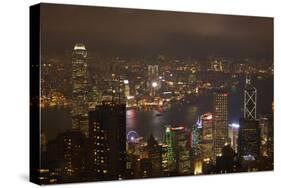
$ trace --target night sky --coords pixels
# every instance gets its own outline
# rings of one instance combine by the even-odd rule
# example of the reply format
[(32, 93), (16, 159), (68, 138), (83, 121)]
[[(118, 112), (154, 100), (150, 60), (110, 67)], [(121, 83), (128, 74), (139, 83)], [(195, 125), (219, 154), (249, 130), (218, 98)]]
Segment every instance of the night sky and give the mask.
[(175, 57), (205, 57), (212, 54), (228, 57), (242, 57), (273, 58), (273, 19), (262, 17), (228, 16), (224, 15), (159, 11), (129, 9), (109, 8), (86, 6), (75, 6), (65, 5), (43, 4), (41, 14), (41, 30), (43, 53), (48, 55), (61, 53), (72, 50), (75, 43), (82, 42), (86, 45), (87, 50), (102, 55), (132, 57), (141, 57), (160, 54)]

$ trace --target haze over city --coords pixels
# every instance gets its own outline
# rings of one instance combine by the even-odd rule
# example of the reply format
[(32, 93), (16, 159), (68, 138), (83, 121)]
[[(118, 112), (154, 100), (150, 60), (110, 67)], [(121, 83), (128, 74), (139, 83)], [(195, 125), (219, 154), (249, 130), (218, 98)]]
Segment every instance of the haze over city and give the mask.
[(50, 184), (70, 182), (116, 180), (145, 178), (261, 171), (273, 170), (273, 82), (274, 74), (273, 51), (273, 22), (272, 18), (145, 10), (47, 4), (42, 4), (41, 9), (41, 28), (40, 91), (39, 106), (41, 113), (41, 154), (42, 165), (39, 170), (39, 178), (42, 184)]

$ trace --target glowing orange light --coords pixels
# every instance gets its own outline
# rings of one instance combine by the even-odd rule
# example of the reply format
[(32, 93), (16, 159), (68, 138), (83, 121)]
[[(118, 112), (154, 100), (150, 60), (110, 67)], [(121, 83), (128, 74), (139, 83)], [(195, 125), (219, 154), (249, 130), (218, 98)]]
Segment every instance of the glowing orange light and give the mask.
[(174, 127), (170, 129), (172, 130), (183, 130), (185, 128), (181, 126), (179, 127)]

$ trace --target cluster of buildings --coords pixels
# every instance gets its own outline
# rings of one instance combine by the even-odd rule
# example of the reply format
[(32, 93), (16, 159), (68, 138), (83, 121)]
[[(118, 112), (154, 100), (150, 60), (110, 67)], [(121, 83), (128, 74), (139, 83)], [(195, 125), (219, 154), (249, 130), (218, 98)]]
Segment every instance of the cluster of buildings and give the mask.
[(227, 92), (215, 92), (213, 96), (213, 112), (204, 114), (200, 118), (192, 130), (192, 145), (194, 149), (194, 158), (197, 162), (194, 167), (196, 170), (196, 174), (223, 173), (234, 172), (257, 171), (273, 169), (273, 114), (260, 115), (258, 119), (256, 110), (257, 106), (257, 90), (251, 83), (249, 76), (247, 75), (244, 93), (244, 102), (243, 115), (240, 119), (239, 124), (228, 124), (228, 98), (229, 96)]
[[(83, 181), (93, 181), (114, 180), (171, 176), (192, 175), (235, 172), (265, 170), (273, 170), (273, 119), (272, 114), (258, 117), (256, 113), (257, 101), (257, 90), (251, 83), (251, 79), (247, 76), (244, 94), (244, 114), (241, 118), (238, 126), (234, 124), (229, 125), (228, 108), (229, 94), (224, 91), (214, 91), (213, 96), (213, 110), (200, 116), (198, 120), (191, 129), (171, 125), (166, 127), (163, 140), (156, 140), (152, 133), (147, 141), (135, 134), (130, 136), (126, 135), (126, 107), (131, 106), (139, 106), (134, 102), (129, 101), (135, 97), (131, 94), (130, 79), (123, 78), (113, 70), (110, 74), (111, 79), (104, 80), (103, 93), (99, 94), (95, 87), (90, 88), (86, 48), (84, 44), (76, 44), (73, 51), (72, 70), (72, 106), (71, 110), (72, 124), (72, 129), (61, 133), (53, 141), (41, 142), (42, 154), (42, 165), (39, 171), (39, 181), (43, 184)], [(148, 65), (147, 80), (139, 80), (140, 84), (134, 84), (134, 94), (139, 91), (138, 96), (147, 96), (139, 104), (150, 106), (162, 106), (164, 98), (159, 90), (168, 88), (176, 92), (177, 88), (172, 80), (176, 77), (172, 73), (159, 75), (159, 65)], [(196, 79), (192, 72), (189, 77), (189, 87), (193, 87)], [(220, 65), (215, 65), (216, 72), (220, 70)], [(182, 90), (187, 89), (181, 86)]]
[[(127, 107), (132, 107), (144, 109), (152, 106), (164, 104), (172, 100), (179, 101), (190, 95), (198, 95), (206, 90), (210, 90), (223, 87), (226, 88), (235, 85), (246, 73), (255, 74), (258, 79), (263, 79), (273, 75), (273, 63), (265, 59), (236, 59), (216, 57), (210, 57), (206, 59), (195, 59), (189, 58), (177, 59), (160, 55), (156, 58), (145, 57), (143, 58), (131, 58), (123, 59), (119, 57), (112, 58), (110, 57), (99, 57), (98, 55), (88, 54), (85, 49), (85, 58), (81, 58), (82, 61), (87, 59), (85, 76), (88, 76), (87, 82), (88, 86), (88, 100), (90, 104), (94, 106), (98, 102), (112, 98), (125, 103)], [(51, 106), (70, 106), (75, 103), (72, 98), (73, 84), (73, 77), (77, 77), (73, 71), (77, 65), (74, 62), (75, 56), (79, 57), (79, 46), (71, 57), (68, 54), (62, 57), (52, 58), (47, 56), (42, 59), (41, 73), (42, 71), (41, 80), (42, 88), (41, 95), (42, 99), (41, 104), (46, 107)], [(56, 93), (60, 93), (62, 98), (57, 97)], [(73, 60), (70, 65), (70, 58)], [(78, 69), (80, 64), (78, 63)]]

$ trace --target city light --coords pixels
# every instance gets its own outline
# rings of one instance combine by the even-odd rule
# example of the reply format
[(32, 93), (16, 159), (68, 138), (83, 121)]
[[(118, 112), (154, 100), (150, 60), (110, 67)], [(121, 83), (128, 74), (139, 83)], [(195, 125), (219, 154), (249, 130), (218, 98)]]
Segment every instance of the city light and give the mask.
[(85, 46), (86, 45), (79, 43), (74, 46), (74, 50), (86, 50)]
[(124, 80), (124, 84), (129, 84), (129, 81), (128, 80)]
[(203, 173), (202, 172), (203, 165), (201, 161), (196, 161), (194, 165), (194, 175), (198, 175)]
[(166, 133), (170, 132), (170, 128), (168, 127), (167, 126), (165, 131)]
[(234, 128), (239, 128), (240, 126), (240, 125), (236, 123), (233, 123), (229, 125)]
[(136, 131), (129, 131), (127, 134), (127, 138), (128, 142), (135, 142), (139, 136), (138, 135)]
[(127, 98), (128, 100), (136, 98), (133, 96), (127, 96)]
[(251, 154), (243, 156), (243, 159), (247, 161), (254, 161), (255, 159), (256, 158), (252, 155)]
[(155, 88), (159, 85), (158, 84), (157, 82), (152, 82), (152, 87)]
[[(177, 36), (178, 40), (165, 41), (170, 48), (165, 49), (161, 46), (153, 45), (153, 53), (149, 52), (155, 41), (146, 40), (141, 46), (137, 45), (146, 34), (140, 35), (139, 31), (133, 32), (135, 24), (124, 23), (124, 29), (110, 38), (110, 48), (104, 49), (104, 45), (100, 46), (99, 36), (103, 37), (104, 32), (97, 33), (93, 29), (100, 28), (99, 22), (89, 30), (85, 29), (83, 20), (77, 24), (77, 19), (70, 19), (74, 23), (64, 29), (75, 25), (75, 31), (81, 29), (81, 33), (75, 32), (75, 36), (67, 35), (66, 44), (57, 44), (55, 53), (44, 52), (40, 62), (30, 66), (40, 72), (38, 95), (31, 98), (31, 108), (37, 105), (45, 118), (40, 119), (40, 123), (49, 129), (43, 127), (38, 140), (46, 160), (42, 160), (41, 179), (47, 178), (58, 183), (64, 182), (100, 180), (110, 180), (207, 174), (242, 172), (273, 169), (274, 143), (273, 132), (274, 122), (272, 88), (274, 63), (272, 59), (246, 57), (244, 54), (255, 54), (253, 48), (239, 57), (239, 52), (230, 53), (232, 48), (228, 49), (216, 49), (216, 39), (229, 37), (223, 32), (215, 38), (208, 36), (210, 40), (198, 40), (200, 48), (196, 48), (196, 39), (186, 44), (187, 50), (182, 50), (182, 35)], [(107, 37), (116, 23), (101, 23)], [(85, 40), (69, 46), (69, 42), (80, 36)], [(177, 26), (177, 32), (188, 35), (188, 31)], [(154, 32), (155, 29), (144, 28), (141, 32)], [(236, 25), (243, 26), (244, 21), (238, 21)], [(255, 110), (263, 107), (262, 114)], [(45, 41), (63, 42), (51, 39)], [(122, 34), (128, 31), (133, 35)], [(248, 74), (254, 78), (252, 83)], [(129, 42), (133, 45), (121, 45)], [(234, 48), (239, 48), (238, 41)], [(156, 21), (152, 26), (158, 26)], [(262, 95), (257, 99), (257, 93)], [(57, 176), (51, 176), (56, 171)], [(72, 16), (64, 16), (69, 19)], [(149, 28), (152, 24), (146, 24)]]
[(213, 118), (213, 117), (212, 113), (206, 113), (201, 116), (202, 120), (212, 120)]
[(183, 130), (185, 128), (181, 126), (179, 127), (174, 127), (170, 129), (173, 130), (175, 131), (176, 130)]
[(207, 120), (211, 120), (212, 119), (212, 115), (210, 115), (206, 117)]

